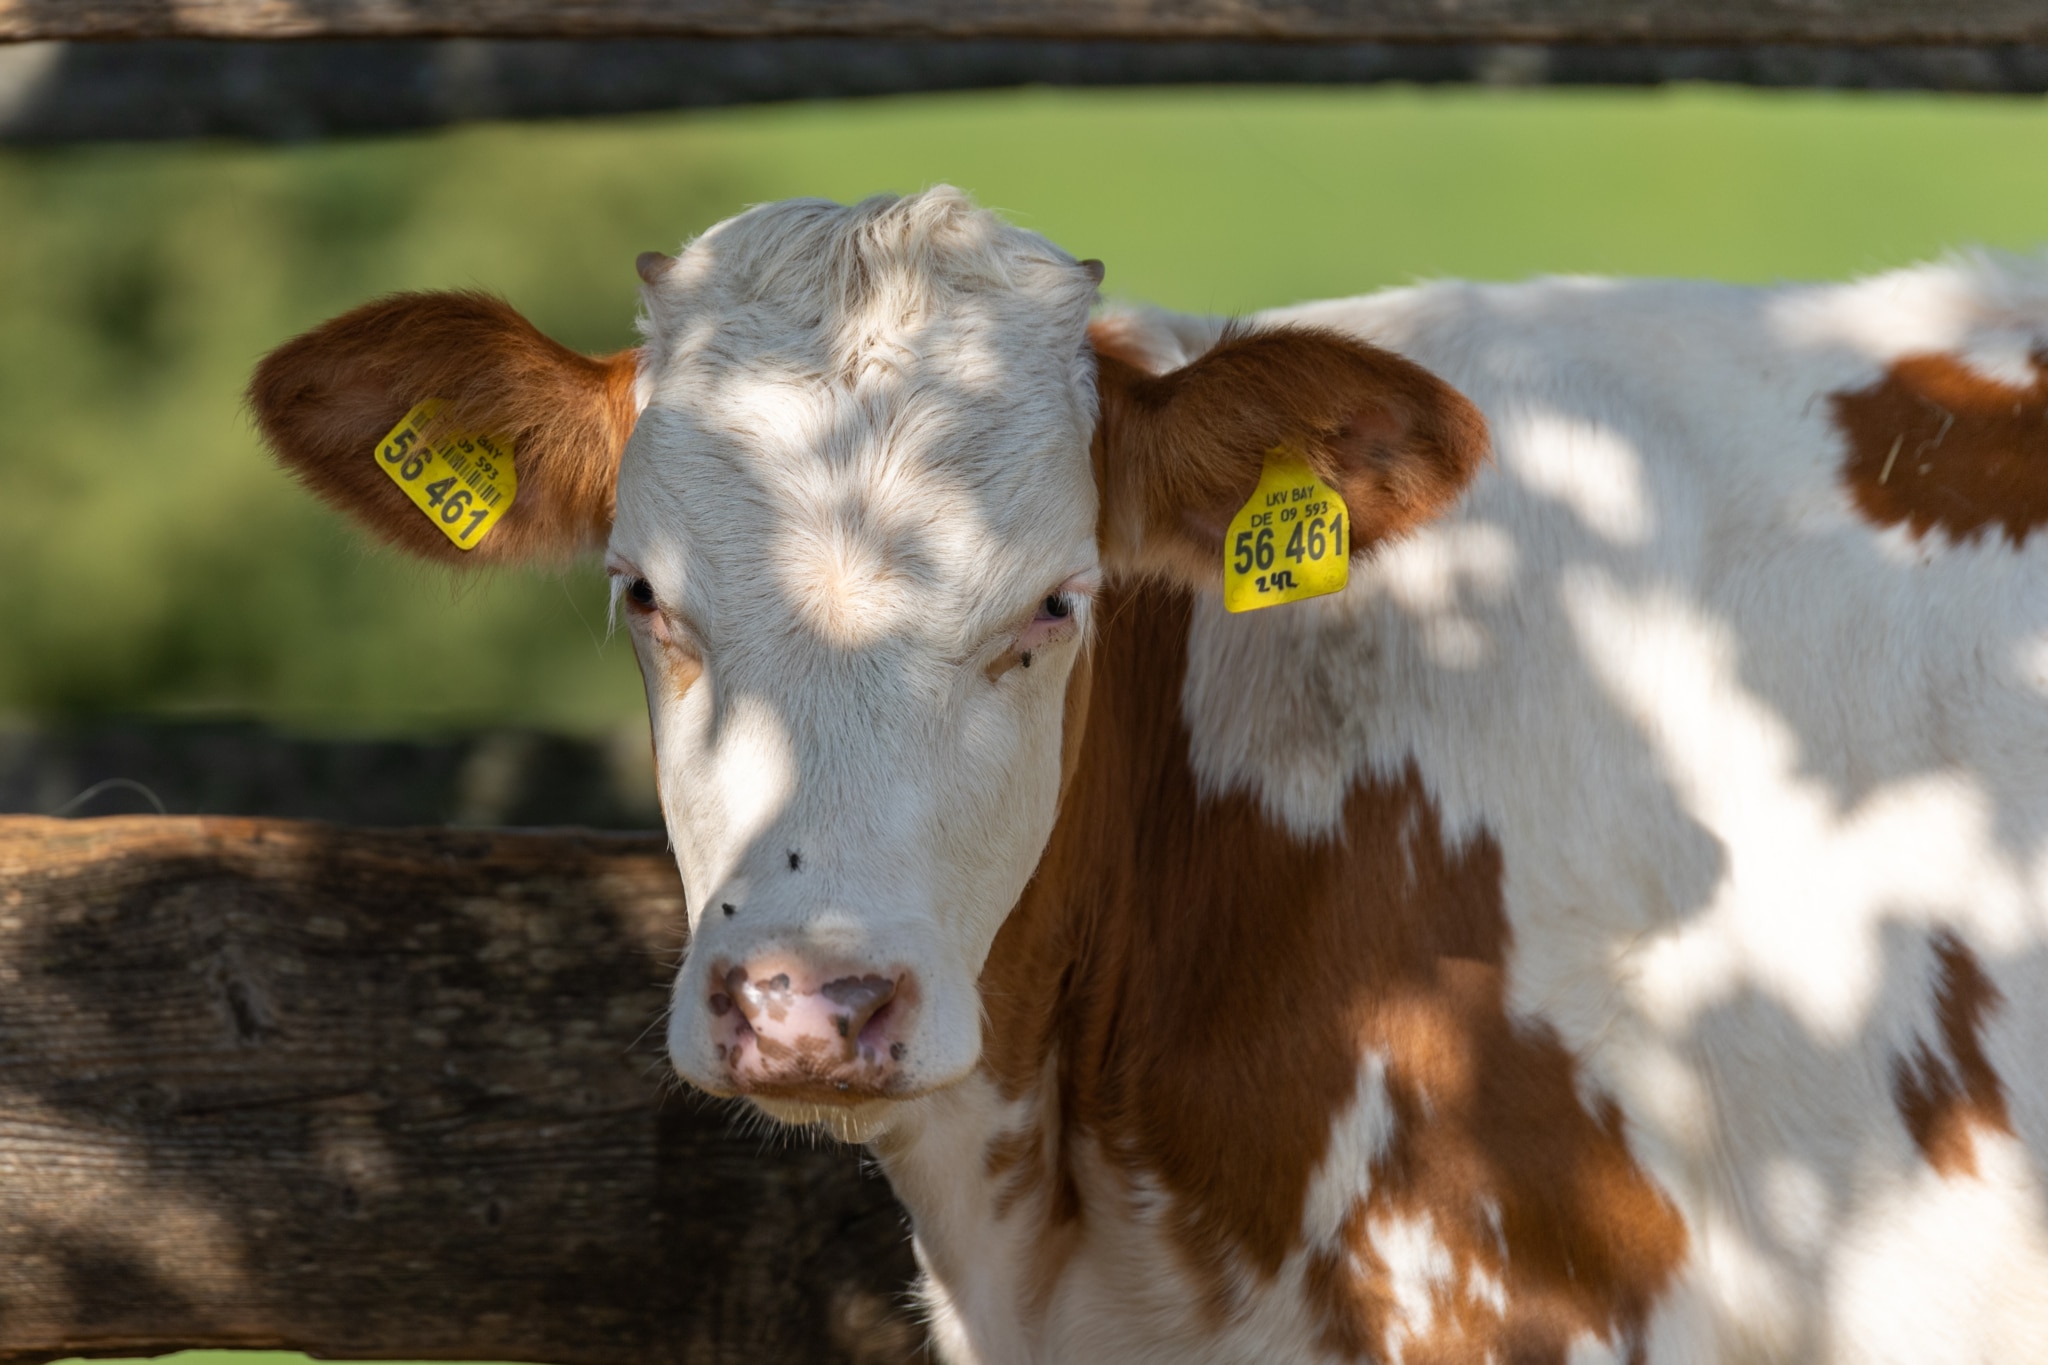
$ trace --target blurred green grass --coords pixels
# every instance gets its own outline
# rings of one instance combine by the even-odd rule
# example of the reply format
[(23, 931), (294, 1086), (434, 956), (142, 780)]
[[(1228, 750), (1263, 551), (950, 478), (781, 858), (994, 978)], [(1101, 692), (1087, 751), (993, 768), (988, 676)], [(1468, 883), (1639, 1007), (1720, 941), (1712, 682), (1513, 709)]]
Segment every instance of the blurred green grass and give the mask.
[(474, 127), (410, 138), (283, 147), (164, 145), (0, 153), (0, 718), (34, 722), (117, 713), (252, 715), (301, 730), (403, 732), (496, 722), (589, 732), (636, 720), (643, 705), (627, 647), (606, 642), (596, 570), (456, 579), (373, 550), (266, 464), (238, 404), (247, 371), (268, 346), (388, 289), (469, 286), (498, 290), (566, 343), (597, 350), (631, 342), (635, 252), (676, 244), (745, 204), (799, 193), (845, 199), (950, 180), (1075, 252), (1107, 261), (1112, 295), (1229, 312), (1444, 275), (1498, 278), (1579, 270), (1763, 280), (1865, 273), (1971, 243), (2020, 248), (2048, 241), (2048, 103), (2032, 100), (1727, 92), (1368, 91), (1018, 92), (779, 107), (579, 124)]

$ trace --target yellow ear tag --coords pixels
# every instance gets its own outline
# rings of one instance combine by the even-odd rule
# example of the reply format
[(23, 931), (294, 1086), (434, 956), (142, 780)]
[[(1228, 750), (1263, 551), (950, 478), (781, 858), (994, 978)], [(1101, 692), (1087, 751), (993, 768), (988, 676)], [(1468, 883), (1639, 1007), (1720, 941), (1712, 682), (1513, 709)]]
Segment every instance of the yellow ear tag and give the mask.
[(377, 464), (457, 548), (467, 551), (478, 545), (513, 502), (517, 485), (510, 440), (466, 433), (444, 433), (430, 445), (424, 434), (443, 406), (442, 400), (427, 399), (415, 406), (373, 451)]
[(1342, 591), (1348, 582), (1350, 543), (1345, 504), (1338, 493), (1319, 479), (1296, 451), (1277, 446), (1267, 452), (1259, 484), (1231, 522), (1225, 539), (1224, 600), (1227, 611), (1238, 613)]

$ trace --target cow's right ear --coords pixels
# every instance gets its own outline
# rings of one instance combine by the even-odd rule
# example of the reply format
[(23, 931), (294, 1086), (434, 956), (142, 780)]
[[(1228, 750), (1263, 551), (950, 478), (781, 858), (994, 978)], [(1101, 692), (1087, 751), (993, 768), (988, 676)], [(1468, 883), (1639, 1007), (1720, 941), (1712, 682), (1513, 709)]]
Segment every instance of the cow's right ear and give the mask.
[[(318, 495), (396, 547), (448, 563), (559, 560), (604, 544), (612, 520), (618, 463), (637, 416), (637, 351), (588, 358), (547, 338), (506, 302), (479, 292), (397, 294), (351, 311), (277, 348), (258, 365), (247, 395), (261, 430), (280, 462)], [(472, 549), (462, 549), (379, 463), (378, 448), (414, 407), (430, 399), (441, 404), (425, 438), (474, 433), (510, 443), (516, 491)]]
[(1163, 368), (1163, 351), (1109, 319), (1095, 323), (1089, 335), (1097, 360), (1099, 412), (1093, 452), (1102, 507), (1099, 534), (1104, 561), (1115, 571), (1165, 578), (1199, 589), (1222, 584), (1225, 531), (1258, 484), (1269, 451), (1290, 451), (1342, 497), (1349, 517), (1351, 551), (1363, 554), (1435, 517), (1453, 505), (1491, 449), (1486, 423), (1476, 407), (1449, 384), (1400, 356), (1334, 331), (1296, 327), (1227, 330), (1207, 352), (1177, 368)]

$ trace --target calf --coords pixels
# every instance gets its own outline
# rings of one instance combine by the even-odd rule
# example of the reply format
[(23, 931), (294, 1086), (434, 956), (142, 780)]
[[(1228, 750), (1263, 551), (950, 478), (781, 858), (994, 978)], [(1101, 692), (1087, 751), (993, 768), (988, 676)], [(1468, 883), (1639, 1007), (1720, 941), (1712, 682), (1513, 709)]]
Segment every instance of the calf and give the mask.
[(769, 204), (642, 262), (645, 344), (602, 360), (568, 353), (481, 295), (398, 295), (333, 321), (266, 359), (251, 397), (277, 455), (314, 490), (394, 544), (452, 564), (522, 561), (602, 548), (647, 687), (665, 815), (692, 909), (668, 1047), (692, 1084), (870, 1146), (912, 1213), (939, 1350), (948, 1361), (1968, 1361), (2028, 1358), (2048, 1339), (2048, 1080), (2048, 795), (2048, 268), (1973, 257), (1844, 286), (1755, 289), (1571, 279), (1504, 287), (1441, 284), (1286, 310), (1236, 324), (1153, 312), (1089, 319), (1101, 270), (938, 189), (907, 199)]

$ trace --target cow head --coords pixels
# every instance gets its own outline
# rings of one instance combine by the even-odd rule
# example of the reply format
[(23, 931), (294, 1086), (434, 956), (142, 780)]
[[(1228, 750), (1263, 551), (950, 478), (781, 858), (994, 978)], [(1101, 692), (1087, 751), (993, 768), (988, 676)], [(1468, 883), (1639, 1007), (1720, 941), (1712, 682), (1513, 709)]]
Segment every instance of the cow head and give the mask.
[[(557, 347), (499, 301), (465, 294), (403, 295), (361, 308), (279, 348), (256, 373), (251, 401), (274, 450), (317, 492), (401, 547), (455, 564), (561, 557), (600, 546), (646, 685), (665, 817), (689, 899), (692, 939), (676, 985), (668, 1043), (678, 1071), (705, 1091), (751, 1096), (774, 1116), (869, 1132), (891, 1103), (958, 1081), (980, 1057), (980, 967), (1050, 835), (1060, 798), (1063, 746), (1079, 741), (1081, 708), (1068, 705), (1105, 574), (1146, 572), (1209, 588), (1219, 581), (1223, 531), (1274, 444), (1291, 443), (1344, 495), (1362, 548), (1453, 499), (1486, 447), (1483, 425), (1461, 397), (1411, 364), (1353, 341), (1299, 330), (1231, 335), (1198, 360), (1164, 373), (1088, 328), (1100, 270), (942, 190), (848, 207), (803, 200), (759, 207), (710, 230), (676, 257), (642, 256), (645, 345), (596, 360)], [(518, 482), (512, 503), (475, 549), (461, 550), (375, 465), (378, 444), (410, 408), (433, 397), (442, 430), (492, 433), (511, 441)]]

